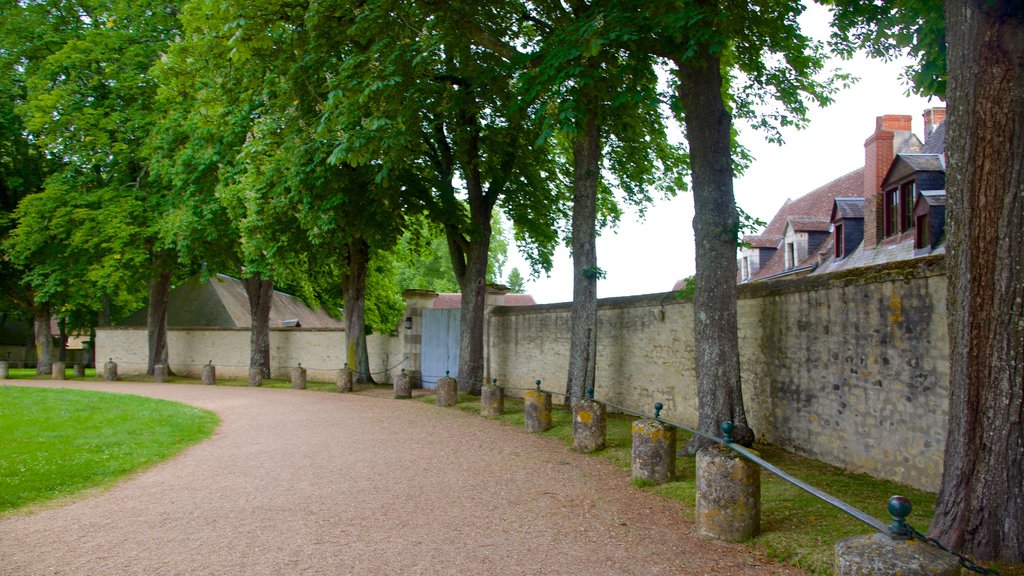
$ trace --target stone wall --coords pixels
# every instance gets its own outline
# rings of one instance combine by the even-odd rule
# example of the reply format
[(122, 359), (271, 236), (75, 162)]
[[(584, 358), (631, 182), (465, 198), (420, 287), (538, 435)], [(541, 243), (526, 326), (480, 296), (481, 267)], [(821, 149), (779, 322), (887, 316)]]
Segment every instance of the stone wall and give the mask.
[[(218, 378), (243, 379), (247, 377), (249, 362), (249, 329), (214, 328), (180, 329), (171, 328), (168, 335), (169, 365), (176, 374), (199, 377), (203, 365), (210, 361), (216, 366)], [(345, 335), (342, 329), (271, 328), (270, 338), (272, 378), (288, 378), (291, 368), (301, 363), (307, 370), (308, 380), (333, 381), (337, 372), (345, 363)], [(125, 327), (97, 328), (97, 361), (101, 366), (109, 357), (118, 363), (119, 375), (144, 374), (148, 354), (145, 328)], [(388, 382), (400, 371), (403, 357), (402, 342), (397, 338), (375, 334), (367, 338), (371, 370), (377, 382)]]
[[(941, 260), (926, 259), (911, 265), (894, 266), (743, 286), (738, 304), (740, 349), (745, 403), (751, 425), (760, 438), (837, 465), (933, 490), (940, 479), (946, 417), (948, 370), (948, 342), (945, 308), (945, 278)], [(670, 293), (600, 300), (596, 398), (637, 411), (652, 412), (655, 401), (665, 403), (664, 416), (691, 426), (697, 422), (691, 304)], [(569, 339), (569, 304), (496, 308), (490, 318), (488, 371), (505, 386), (527, 388), (539, 377), (547, 390), (562, 391), (565, 385)]]

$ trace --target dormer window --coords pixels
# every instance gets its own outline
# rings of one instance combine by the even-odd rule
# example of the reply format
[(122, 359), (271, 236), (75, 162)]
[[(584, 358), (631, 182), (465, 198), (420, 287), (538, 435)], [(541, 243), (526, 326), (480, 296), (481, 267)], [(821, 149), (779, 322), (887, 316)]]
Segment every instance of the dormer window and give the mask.
[(841, 223), (834, 225), (834, 257), (838, 259), (845, 256), (845, 240), (843, 234), (844, 227)]
[(884, 195), (885, 204), (883, 209), (884, 233), (886, 237), (905, 232), (914, 228), (913, 206), (916, 199), (916, 189), (914, 180), (910, 180), (886, 191)]

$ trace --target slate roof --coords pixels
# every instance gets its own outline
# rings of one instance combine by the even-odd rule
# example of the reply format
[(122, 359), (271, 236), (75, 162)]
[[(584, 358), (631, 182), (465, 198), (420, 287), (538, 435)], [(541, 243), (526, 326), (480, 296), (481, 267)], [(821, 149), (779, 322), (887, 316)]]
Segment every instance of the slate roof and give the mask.
[(944, 189), (940, 191), (920, 191), (918, 202), (924, 201), (930, 206), (946, 206), (946, 194)]
[[(177, 328), (198, 327), (251, 328), (248, 298), (243, 284), (240, 280), (224, 275), (216, 275), (201, 283), (198, 274), (170, 291), (168, 307), (168, 326)], [(323, 309), (311, 309), (300, 298), (278, 291), (273, 291), (270, 315), (270, 327), (297, 326), (308, 328), (342, 328), (342, 320), (333, 317)], [(143, 308), (121, 322), (119, 326), (145, 326), (147, 309)]]
[(864, 198), (836, 198), (833, 211), (832, 218), (853, 219), (864, 219)]
[(925, 143), (919, 151), (924, 154), (935, 154), (944, 155), (945, 151), (944, 145), (946, 128), (945, 121), (938, 125), (927, 138)]
[(823, 217), (819, 216), (792, 216), (787, 219), (787, 225), (797, 232), (817, 232), (828, 231), (831, 226), (830, 216)]

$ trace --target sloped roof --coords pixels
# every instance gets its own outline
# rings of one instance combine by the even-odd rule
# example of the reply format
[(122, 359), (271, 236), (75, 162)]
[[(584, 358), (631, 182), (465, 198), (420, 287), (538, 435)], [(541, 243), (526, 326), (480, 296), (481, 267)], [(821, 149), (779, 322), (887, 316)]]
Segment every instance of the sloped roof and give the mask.
[(922, 202), (926, 203), (930, 206), (946, 206), (946, 194), (944, 190), (940, 191), (921, 191), (915, 203), (915, 205)]
[(935, 154), (944, 155), (945, 151), (945, 146), (944, 148), (946, 129), (944, 120), (940, 125), (936, 127), (928, 137), (926, 142), (922, 147), (920, 152), (926, 154)]
[[(452, 309), (461, 307), (461, 293), (441, 293), (435, 299), (433, 305), (433, 309)], [(514, 306), (535, 305), (536, 303), (532, 295), (526, 294), (510, 294), (503, 294), (502, 305), (507, 306)]]
[[(251, 327), (248, 298), (242, 281), (225, 275), (217, 275), (209, 278), (204, 283), (197, 275), (170, 291), (168, 306), (168, 327), (210, 327), (247, 328)], [(342, 328), (342, 321), (331, 316), (323, 309), (313, 310), (298, 298), (275, 290), (272, 296), (270, 315), (270, 327), (279, 327), (287, 325), (311, 328)], [(121, 322), (121, 326), (145, 326), (147, 310), (144, 308)]]
[(830, 217), (826, 216), (825, 217), (817, 216), (801, 216), (790, 216), (787, 220), (787, 227), (792, 229), (797, 232), (817, 232), (828, 231), (831, 225)]
[(836, 198), (834, 201), (834, 207), (830, 218), (834, 221), (837, 219), (864, 219), (864, 198)]

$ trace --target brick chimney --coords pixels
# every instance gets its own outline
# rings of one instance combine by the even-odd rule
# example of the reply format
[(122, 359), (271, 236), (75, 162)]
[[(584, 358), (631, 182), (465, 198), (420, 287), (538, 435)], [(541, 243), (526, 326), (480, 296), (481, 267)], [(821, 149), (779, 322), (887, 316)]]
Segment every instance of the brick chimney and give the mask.
[(924, 131), (925, 143), (927, 144), (933, 132), (944, 120), (946, 116), (946, 107), (932, 107), (934, 108), (927, 109), (923, 112), (924, 124)]
[(896, 153), (894, 143), (899, 135), (902, 142), (911, 132), (912, 119), (911, 115), (885, 115), (876, 118), (875, 132), (865, 142), (864, 187), (864, 233), (863, 246), (874, 247), (881, 240), (883, 233), (881, 184)]

